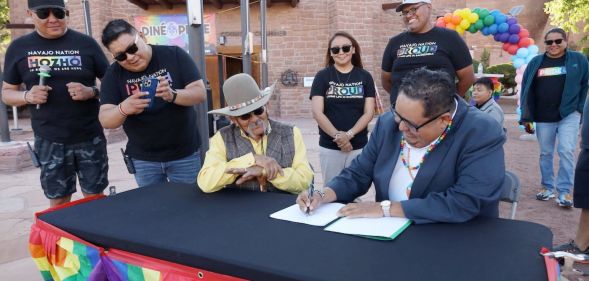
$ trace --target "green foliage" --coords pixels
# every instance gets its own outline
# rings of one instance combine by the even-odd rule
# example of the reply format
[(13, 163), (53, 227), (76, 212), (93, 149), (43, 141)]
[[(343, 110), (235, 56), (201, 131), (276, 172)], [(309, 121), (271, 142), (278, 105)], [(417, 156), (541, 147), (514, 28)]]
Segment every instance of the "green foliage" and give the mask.
[(3, 53), (4, 49), (6, 48), (10, 41), (10, 32), (6, 27), (6, 25), (9, 21), (9, 15), (8, 0), (0, 0), (0, 53)]
[(589, 47), (586, 47), (582, 48), (581, 52), (587, 57), (589, 57)]
[(589, 31), (589, 0), (553, 0), (546, 3), (545, 2), (544, 11), (549, 15), (550, 23), (555, 26), (559, 26), (567, 31), (580, 32), (579, 27), (579, 23), (582, 28), (581, 32), (585, 32)]
[(475, 73), (477, 73), (478, 69), (478, 66), (480, 63), (478, 60), (474, 59), (472, 60), (473, 64), (473, 68)]
[(512, 64), (506, 63), (505, 64), (501, 64), (495, 65), (489, 67), (484, 71), (485, 73), (494, 74), (503, 74), (504, 76), (503, 78), (499, 78), (499, 82), (503, 85), (503, 87), (505, 90), (516, 87), (517, 83), (515, 82), (516, 70), (515, 68)]
[(481, 54), (480, 61), (483, 65), (484, 69), (486, 69), (489, 67), (490, 61), (490, 53), (488, 49), (484, 48)]

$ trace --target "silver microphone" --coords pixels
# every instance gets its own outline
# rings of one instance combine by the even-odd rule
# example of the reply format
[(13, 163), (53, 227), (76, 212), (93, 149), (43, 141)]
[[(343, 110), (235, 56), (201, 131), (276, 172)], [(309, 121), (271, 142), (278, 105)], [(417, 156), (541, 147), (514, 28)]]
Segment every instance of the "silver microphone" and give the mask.
[[(50, 66), (46, 65), (41, 65), (43, 66), (40, 66), (38, 75), (39, 77), (39, 84), (37, 85), (44, 86), (46, 83), (46, 78), (47, 78), (51, 77), (49, 73), (51, 69)], [(36, 107), (36, 109), (40, 109), (41, 104), (37, 104)]]

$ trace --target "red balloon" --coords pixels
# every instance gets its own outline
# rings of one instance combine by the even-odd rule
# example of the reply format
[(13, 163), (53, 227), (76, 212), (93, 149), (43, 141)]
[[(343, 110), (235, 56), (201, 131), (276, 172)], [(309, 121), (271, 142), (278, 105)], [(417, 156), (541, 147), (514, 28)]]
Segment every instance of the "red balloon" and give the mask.
[(437, 27), (445, 27), (446, 25), (446, 23), (443, 17), (441, 17), (437, 19), (436, 24)]
[(529, 35), (530, 35), (528, 30), (524, 28), (522, 28), (519, 33), (520, 34), (518, 34), (520, 38), (529, 37)]
[(513, 44), (508, 43), (504, 43), (503, 45), (503, 49), (504, 51), (508, 51), (508, 48)]
[(525, 38), (521, 38), (519, 42), (518, 41), (518, 46), (521, 48), (525, 48), (529, 46), (531, 43), (531, 39), (527, 37)]
[(518, 49), (519, 49), (518, 45), (512, 44), (513, 45), (509, 46), (507, 51), (509, 54), (514, 55), (516, 54)]

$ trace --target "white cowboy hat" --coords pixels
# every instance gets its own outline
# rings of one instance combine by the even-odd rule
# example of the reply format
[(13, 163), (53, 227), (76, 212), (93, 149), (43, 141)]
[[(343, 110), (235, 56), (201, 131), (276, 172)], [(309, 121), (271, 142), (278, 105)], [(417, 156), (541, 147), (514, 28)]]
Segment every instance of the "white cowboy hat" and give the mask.
[(251, 112), (258, 108), (267, 104), (274, 90), (275, 84), (261, 91), (253, 78), (250, 75), (243, 73), (232, 76), (224, 82), (223, 88), (223, 92), (227, 106), (223, 108), (210, 111), (207, 114), (218, 114), (235, 117)]

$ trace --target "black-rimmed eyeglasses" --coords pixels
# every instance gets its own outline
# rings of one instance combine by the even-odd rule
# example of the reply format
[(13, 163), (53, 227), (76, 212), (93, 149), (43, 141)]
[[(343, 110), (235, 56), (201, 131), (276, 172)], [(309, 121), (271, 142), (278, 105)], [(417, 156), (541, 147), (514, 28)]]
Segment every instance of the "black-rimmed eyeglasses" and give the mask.
[(64, 19), (67, 14), (68, 16), (68, 14), (67, 10), (62, 9), (58, 8), (42, 8), (40, 9), (33, 10), (33, 11), (39, 19), (44, 20), (48, 18), (50, 14), (53, 14), (55, 18), (60, 19)]
[(394, 117), (394, 120), (399, 126), (401, 122), (404, 122), (407, 127), (408, 127), (409, 131), (413, 133), (417, 133), (419, 129), (425, 126), (434, 121), (440, 117), (444, 114), (448, 112), (449, 111), (443, 112), (432, 118), (426, 121), (420, 125), (416, 125), (412, 122), (403, 117), (397, 113), (395, 109), (391, 107), (391, 111)]
[(120, 62), (125, 61), (127, 58), (127, 54), (132, 54), (130, 55), (137, 53), (138, 49), (137, 43), (138, 41), (139, 36), (140, 35), (136, 34), (135, 39), (133, 44), (128, 47), (125, 51), (118, 54), (119, 55), (114, 56), (114, 59)]
[(402, 17), (412, 16), (416, 14), (417, 10), (422, 6), (427, 4), (425, 3), (421, 3), (411, 8), (406, 11), (402, 11), (402, 12), (398, 14)]
[(252, 113), (258, 116), (262, 115), (265, 111), (265, 110), (264, 106), (258, 108), (253, 111), (239, 116), (239, 120), (240, 119), (244, 121), (248, 121), (251, 117), (251, 115)]

